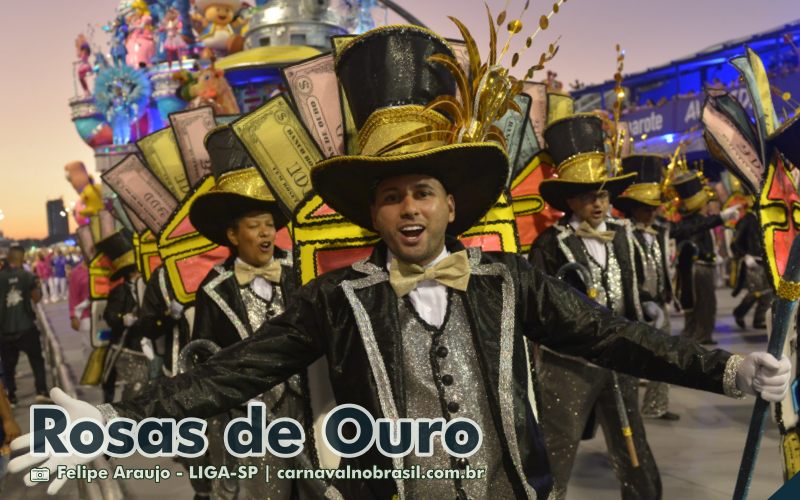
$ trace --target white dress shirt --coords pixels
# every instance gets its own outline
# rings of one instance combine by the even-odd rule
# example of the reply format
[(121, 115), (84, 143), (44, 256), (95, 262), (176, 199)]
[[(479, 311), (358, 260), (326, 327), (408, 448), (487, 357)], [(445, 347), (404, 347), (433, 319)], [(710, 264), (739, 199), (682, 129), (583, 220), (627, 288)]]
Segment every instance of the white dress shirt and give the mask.
[[(257, 295), (263, 299), (268, 302), (271, 301), (273, 293), (273, 287), (271, 283), (264, 278), (260, 276), (256, 276), (250, 284), (251, 290)], [(236, 261), (244, 265), (248, 265), (244, 261), (237, 257)]]
[[(419, 282), (414, 290), (409, 293), (409, 298), (416, 311), (423, 320), (429, 324), (438, 328), (442, 326), (446, 314), (447, 306), (447, 290), (445, 286), (434, 280), (425, 280)], [(445, 247), (440, 254), (430, 263), (423, 267), (428, 268), (436, 264), (451, 254)], [(391, 270), (391, 264), (394, 257), (389, 250), (387, 257), (387, 270)]]
[[(580, 237), (587, 251), (597, 263), (604, 267), (605, 267), (607, 258), (606, 247), (606, 243), (594, 238), (590, 238)], [(569, 222), (570, 226), (576, 231), (582, 222), (577, 216), (573, 215)], [(598, 231), (606, 231), (607, 229), (605, 220), (595, 229)]]

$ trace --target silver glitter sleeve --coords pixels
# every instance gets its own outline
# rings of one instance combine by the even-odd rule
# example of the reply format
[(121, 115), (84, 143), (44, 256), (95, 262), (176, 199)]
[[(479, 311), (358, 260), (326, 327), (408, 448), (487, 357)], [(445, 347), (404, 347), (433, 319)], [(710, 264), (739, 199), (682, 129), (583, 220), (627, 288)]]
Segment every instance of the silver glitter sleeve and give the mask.
[(115, 409), (112, 404), (101, 404), (96, 406), (106, 423), (120, 417), (119, 413)]
[(728, 360), (726, 364), (723, 376), (723, 389), (725, 395), (733, 398), (740, 399), (744, 399), (744, 393), (736, 386), (736, 375), (742, 362), (744, 357), (735, 353)]

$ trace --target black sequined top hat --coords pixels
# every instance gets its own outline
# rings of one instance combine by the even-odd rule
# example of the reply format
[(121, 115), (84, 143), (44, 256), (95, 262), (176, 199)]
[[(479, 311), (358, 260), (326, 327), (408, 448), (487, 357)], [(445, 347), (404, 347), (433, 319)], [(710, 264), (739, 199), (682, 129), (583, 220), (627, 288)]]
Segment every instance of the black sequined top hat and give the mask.
[(251, 157), (228, 125), (222, 125), (209, 132), (205, 139), (205, 144), (211, 160), (211, 168), (217, 184), (208, 192), (199, 196), (193, 203), (190, 209), (190, 221), (197, 230), (212, 242), (225, 246), (232, 246), (227, 237), (227, 230), (233, 220), (250, 212), (266, 211), (272, 214), (277, 230), (285, 226), (288, 220), (257, 170)]
[(609, 177), (605, 151), (605, 138), (602, 120), (594, 114), (580, 113), (554, 121), (545, 129), (544, 136), (547, 148), (557, 169), (557, 177), (543, 180), (540, 185), (540, 192), (545, 201), (556, 209), (563, 211), (570, 210), (566, 200), (579, 194), (592, 191), (607, 190), (613, 199), (624, 191), (634, 180), (636, 173), (631, 173), (613, 177)]

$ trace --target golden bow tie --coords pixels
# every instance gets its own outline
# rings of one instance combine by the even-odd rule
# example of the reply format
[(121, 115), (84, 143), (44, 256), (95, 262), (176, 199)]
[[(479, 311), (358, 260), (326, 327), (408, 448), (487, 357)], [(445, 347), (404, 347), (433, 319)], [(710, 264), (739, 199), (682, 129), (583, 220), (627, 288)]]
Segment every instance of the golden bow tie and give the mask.
[(407, 264), (395, 259), (392, 262), (389, 279), (391, 285), (398, 297), (403, 297), (413, 290), (419, 282), (427, 280), (434, 280), (443, 285), (463, 292), (467, 289), (470, 273), (470, 264), (465, 250), (454, 253), (443, 259), (435, 265), (425, 268), (416, 264)]
[(653, 228), (652, 225), (646, 225), (638, 223), (634, 225), (636, 230), (637, 230), (657, 236), (658, 235), (658, 231)]
[(594, 228), (584, 220), (575, 231), (576, 235), (583, 238), (589, 238), (599, 240), (603, 242), (612, 242), (615, 236), (615, 231), (600, 231)]
[(255, 267), (237, 260), (234, 265), (234, 272), (238, 283), (243, 286), (251, 283), (256, 276), (260, 276), (272, 283), (280, 283), (281, 271), (281, 265), (276, 259), (272, 259), (270, 263), (264, 266), (259, 267)]

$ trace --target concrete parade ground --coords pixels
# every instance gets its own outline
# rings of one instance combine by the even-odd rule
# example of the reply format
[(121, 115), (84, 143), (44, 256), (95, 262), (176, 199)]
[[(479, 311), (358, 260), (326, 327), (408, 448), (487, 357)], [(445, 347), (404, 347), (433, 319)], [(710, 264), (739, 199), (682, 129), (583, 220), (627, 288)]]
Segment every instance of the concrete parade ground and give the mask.
[[(673, 386), (670, 391), (671, 405), (670, 410), (680, 415), (680, 421), (646, 420), (647, 436), (661, 473), (665, 499), (696, 499), (711, 500), (731, 498), (754, 400), (751, 396), (743, 401)], [(620, 498), (619, 486), (608, 461), (602, 431), (592, 441), (582, 441), (567, 494), (570, 500), (608, 500)], [(150, 459), (135, 455), (129, 459), (112, 459), (112, 466), (121, 465), (128, 467), (170, 469), (172, 478), (157, 484), (144, 480), (122, 480), (117, 482), (125, 499), (168, 498), (172, 500), (192, 499), (193, 493), (186, 474), (176, 477), (184, 468), (168, 458)], [(721, 348), (740, 353), (766, 349), (765, 330), (741, 330), (735, 325), (731, 312), (738, 300), (730, 297), (730, 289), (717, 289), (718, 311), (714, 336)], [(751, 499), (766, 499), (782, 485), (779, 433), (775, 424), (769, 419), (750, 492)], [(49, 323), (63, 351), (63, 359), (76, 382), (80, 378), (87, 355), (78, 334), (70, 329), (66, 302), (44, 306)], [(34, 390), (32, 373), (23, 354), (17, 370), (19, 404), (14, 411), (24, 433), (29, 427), (29, 405), (33, 403)], [(5, 500), (53, 498), (46, 495), (46, 486), (25, 487), (22, 474), (5, 476), (0, 498)], [(68, 481), (56, 498), (86, 498), (90, 495), (78, 488), (76, 481)], [(94, 404), (102, 402), (100, 388), (77, 386), (77, 396)], [(673, 313), (671, 318), (673, 334), (678, 334), (684, 325), (682, 315)], [(753, 323), (749, 316), (748, 327)]]

